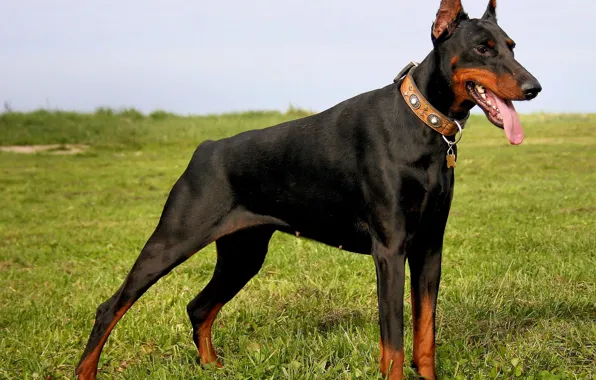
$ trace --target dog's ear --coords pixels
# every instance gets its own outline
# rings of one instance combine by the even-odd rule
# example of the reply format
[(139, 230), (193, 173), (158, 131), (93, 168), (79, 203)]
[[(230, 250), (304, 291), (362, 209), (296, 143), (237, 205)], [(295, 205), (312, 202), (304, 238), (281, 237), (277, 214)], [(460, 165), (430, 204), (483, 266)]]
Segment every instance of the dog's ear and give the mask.
[(496, 10), (497, 4), (497, 0), (489, 0), (489, 3), (485, 12), (482, 18), (483, 19), (494, 21), (497, 21)]
[(435, 22), (433, 23), (432, 32), (433, 40), (438, 40), (443, 38), (447, 38), (452, 35), (460, 21), (468, 19), (468, 15), (464, 11), (460, 0), (442, 0), (440, 7), (437, 13)]

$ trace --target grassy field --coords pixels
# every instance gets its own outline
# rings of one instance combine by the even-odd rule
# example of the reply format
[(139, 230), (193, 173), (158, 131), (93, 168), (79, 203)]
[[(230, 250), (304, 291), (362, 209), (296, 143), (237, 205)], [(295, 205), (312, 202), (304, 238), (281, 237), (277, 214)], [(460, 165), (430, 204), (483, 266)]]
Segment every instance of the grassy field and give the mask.
[[(503, 132), (489, 125), (482, 117), (472, 117), (460, 147), (454, 204), (447, 229), (438, 317), (438, 368), (442, 379), (594, 379), (596, 344), (596, 115), (534, 115), (523, 117), (527, 138), (521, 147), (509, 147)], [(0, 115), (0, 145), (80, 143), (91, 147), (79, 155), (0, 153), (0, 379), (54, 379), (71, 378), (93, 322), (96, 306), (117, 289), (158, 220), (165, 198), (198, 143), (302, 116), (298, 110), (287, 113), (263, 112), (186, 118), (159, 112), (145, 116), (133, 110), (116, 113), (106, 109), (90, 115), (43, 111)], [(214, 325), (214, 343), (226, 366), (221, 370), (199, 367), (185, 306), (209, 280), (215, 263), (214, 246), (210, 246), (159, 282), (131, 309), (112, 334), (101, 359), (99, 377), (108, 379), (382, 379), (377, 370), (379, 353), (375, 272), (372, 259), (287, 235), (275, 234), (263, 270), (222, 312)], [(406, 358), (411, 358), (410, 307), (406, 298)]]

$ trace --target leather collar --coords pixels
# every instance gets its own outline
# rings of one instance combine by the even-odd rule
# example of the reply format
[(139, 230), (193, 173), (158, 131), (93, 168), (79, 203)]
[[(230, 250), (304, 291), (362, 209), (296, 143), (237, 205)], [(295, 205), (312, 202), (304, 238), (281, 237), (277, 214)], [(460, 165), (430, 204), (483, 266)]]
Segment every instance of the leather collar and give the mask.
[[(444, 136), (453, 136), (457, 134), (459, 129), (455, 122), (443, 114), (435, 108), (426, 100), (417, 87), (412, 77), (412, 73), (417, 64), (412, 62), (402, 70), (395, 79), (394, 82), (401, 82), (400, 87), (400, 91), (404, 99), (407, 104), (417, 117), (429, 127), (436, 131)], [(469, 116), (469, 112), (465, 119), (458, 121), (463, 128)]]

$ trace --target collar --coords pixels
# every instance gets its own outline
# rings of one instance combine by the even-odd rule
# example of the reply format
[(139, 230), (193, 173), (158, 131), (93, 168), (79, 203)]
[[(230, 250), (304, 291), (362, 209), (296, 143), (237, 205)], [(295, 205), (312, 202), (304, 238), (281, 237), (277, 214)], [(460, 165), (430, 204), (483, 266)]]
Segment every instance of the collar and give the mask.
[[(394, 82), (401, 82), (400, 87), (400, 91), (405, 101), (417, 117), (430, 128), (445, 136), (453, 136), (457, 134), (459, 130), (457, 123), (443, 114), (431, 105), (423, 96), (414, 82), (412, 75), (413, 70), (419, 64), (412, 62), (406, 66), (394, 80)], [(458, 122), (463, 128), (469, 116), (469, 113), (464, 119)]]

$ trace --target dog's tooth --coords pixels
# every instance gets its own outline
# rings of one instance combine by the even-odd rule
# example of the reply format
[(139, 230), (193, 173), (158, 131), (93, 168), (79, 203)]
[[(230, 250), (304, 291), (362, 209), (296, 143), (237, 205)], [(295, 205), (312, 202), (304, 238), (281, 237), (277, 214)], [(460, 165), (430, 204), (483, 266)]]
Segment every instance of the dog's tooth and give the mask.
[(490, 100), (487, 100), (487, 104), (491, 106), (492, 106), (492, 104)]
[(483, 100), (487, 100), (486, 94), (482, 93), (481, 92), (481, 96)]
[(485, 91), (484, 87), (481, 86), (477, 86), (477, 90), (480, 94), (484, 94), (485, 92)]

